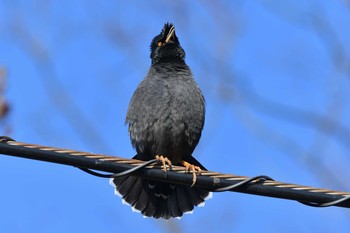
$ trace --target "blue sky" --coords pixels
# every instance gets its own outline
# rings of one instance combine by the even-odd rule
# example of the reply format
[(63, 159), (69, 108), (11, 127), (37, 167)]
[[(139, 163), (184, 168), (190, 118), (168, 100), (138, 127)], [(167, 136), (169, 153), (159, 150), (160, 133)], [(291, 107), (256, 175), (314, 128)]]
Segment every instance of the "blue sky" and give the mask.
[[(350, 4), (346, 1), (130, 1), (31, 1), (0, 1), (0, 70), (6, 70), (6, 86), (5, 97), (11, 108), (9, 114), (0, 125), (2, 132), (19, 141), (113, 155), (131, 158), (135, 153), (130, 143), (124, 120), (130, 98), (137, 85), (145, 76), (150, 65), (149, 45), (153, 37), (160, 32), (165, 21), (175, 23), (177, 35), (187, 55), (186, 60), (205, 96), (207, 104), (206, 122), (200, 143), (193, 155), (210, 170), (247, 176), (268, 175), (279, 181), (349, 191), (350, 107), (350, 30)], [(122, 203), (106, 179), (91, 176), (72, 167), (0, 155), (0, 180), (2, 188), (0, 195), (0, 232), (71, 232), (75, 231), (100, 232), (191, 232), (195, 231), (210, 232), (347, 232), (350, 227), (350, 212), (346, 209), (335, 207), (317, 209), (305, 206), (296, 202), (231, 192), (218, 193), (201, 208), (196, 208), (193, 214), (184, 216), (181, 220), (166, 221), (143, 218)]]

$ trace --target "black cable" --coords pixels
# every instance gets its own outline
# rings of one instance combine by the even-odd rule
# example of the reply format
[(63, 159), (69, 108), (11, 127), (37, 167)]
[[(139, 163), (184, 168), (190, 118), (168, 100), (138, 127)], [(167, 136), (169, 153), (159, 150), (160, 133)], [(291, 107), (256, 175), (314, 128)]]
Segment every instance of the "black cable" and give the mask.
[[(107, 178), (113, 178), (127, 175), (131, 175), (134, 172), (140, 169), (157, 161), (156, 159), (153, 159), (123, 172), (111, 174), (104, 174), (93, 171), (89, 169), (83, 168), (78, 168), (81, 170), (87, 173), (98, 177)], [(222, 192), (239, 188), (245, 185), (248, 185), (253, 182), (263, 182), (269, 180), (273, 181), (275, 180), (270, 177), (265, 175), (261, 175), (249, 178), (248, 178), (244, 180), (233, 185), (230, 185), (225, 187), (219, 188), (210, 191), (217, 192)], [(328, 207), (333, 206), (342, 202), (344, 202), (350, 199), (350, 195), (349, 195), (334, 201), (322, 203), (308, 202), (299, 201), (299, 203), (312, 207)]]
[[(134, 172), (157, 161), (156, 159), (153, 159), (123, 172), (111, 174), (104, 174), (93, 171), (89, 169), (83, 168), (78, 168), (81, 170), (87, 173), (98, 177), (107, 178), (114, 178), (127, 175), (131, 175)], [(253, 182), (263, 182), (268, 180), (273, 181), (275, 180), (270, 177), (265, 175), (261, 175), (249, 178), (248, 178), (244, 180), (233, 185), (230, 185), (225, 187), (219, 188), (210, 191), (217, 192), (222, 192), (239, 188), (245, 185), (248, 185)], [(299, 201), (299, 203), (312, 207), (328, 207), (333, 206), (342, 202), (344, 202), (350, 199), (350, 195), (346, 196), (344, 196), (344, 197), (334, 201), (322, 203), (308, 202)]]
[[(128, 175), (136, 176), (156, 181), (184, 185), (190, 185), (193, 180), (192, 176), (183, 173), (184, 170), (170, 170), (166, 172), (160, 169), (145, 169), (146, 166), (156, 162), (156, 160), (145, 161), (143, 164), (134, 163), (130, 160), (126, 159), (98, 154), (94, 154), (83, 152), (17, 142), (6, 136), (0, 137), (0, 154), (8, 155), (48, 162), (67, 165), (79, 168), (84, 171), (95, 176), (107, 178)], [(279, 182), (273, 182), (271, 177), (265, 176), (258, 176), (246, 179), (239, 176), (210, 172), (206, 174), (203, 171), (203, 175), (197, 177), (195, 186), (198, 188), (216, 192), (228, 191), (232, 191), (292, 200), (298, 201), (306, 205), (316, 207), (338, 206), (350, 208), (350, 193), (323, 189)], [(107, 172), (109, 174), (102, 174), (91, 170)], [(267, 185), (262, 181), (272, 180)]]
[[(246, 179), (233, 185), (230, 185), (226, 187), (218, 188), (211, 191), (218, 192), (222, 192), (226, 191), (231, 190), (242, 187), (242, 186), (247, 184), (248, 185), (253, 182), (262, 182), (268, 180), (274, 181), (275, 180), (270, 177), (265, 175), (261, 175)], [(314, 207), (328, 207), (333, 206), (342, 202), (344, 202), (348, 200), (350, 200), (350, 195), (346, 196), (344, 196), (344, 197), (337, 200), (323, 203), (307, 202), (299, 201), (299, 203), (309, 206)]]

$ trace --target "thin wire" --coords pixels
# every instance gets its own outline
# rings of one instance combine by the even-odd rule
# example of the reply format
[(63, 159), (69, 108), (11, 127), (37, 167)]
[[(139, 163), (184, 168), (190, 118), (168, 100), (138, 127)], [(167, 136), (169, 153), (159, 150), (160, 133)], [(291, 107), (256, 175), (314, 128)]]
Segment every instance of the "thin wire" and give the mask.
[(128, 175), (130, 175), (136, 171), (141, 169), (147, 166), (152, 164), (153, 163), (157, 162), (157, 159), (154, 159), (147, 161), (139, 165), (127, 170), (119, 173), (108, 174), (104, 174), (93, 171), (91, 169), (81, 168), (77, 167), (81, 170), (87, 173), (98, 177), (107, 178), (114, 178), (123, 176)]
[(111, 178), (114, 178), (127, 175), (138, 170), (143, 168), (157, 161), (157, 159), (153, 159), (151, 160), (150, 160), (146, 162), (128, 170), (118, 173), (114, 173)]
[(8, 136), (0, 136), (0, 143), (6, 143), (10, 141), (12, 141), (16, 142), (14, 139)]
[(258, 175), (260, 176), (251, 177), (253, 178), (248, 178), (242, 181), (235, 184), (213, 190), (215, 192), (222, 192), (241, 187), (246, 184), (251, 184), (253, 182), (262, 182), (268, 180), (274, 181), (275, 180), (270, 177), (265, 175)]
[(323, 203), (306, 202), (298, 201), (302, 204), (313, 207), (328, 207), (333, 206), (340, 203), (344, 202), (350, 199), (350, 195), (348, 195), (344, 196), (344, 197), (337, 200)]
[(79, 169), (91, 175), (93, 175), (97, 177), (106, 178), (111, 178), (113, 174), (104, 174), (96, 172), (90, 169), (85, 168), (81, 168), (77, 167)]

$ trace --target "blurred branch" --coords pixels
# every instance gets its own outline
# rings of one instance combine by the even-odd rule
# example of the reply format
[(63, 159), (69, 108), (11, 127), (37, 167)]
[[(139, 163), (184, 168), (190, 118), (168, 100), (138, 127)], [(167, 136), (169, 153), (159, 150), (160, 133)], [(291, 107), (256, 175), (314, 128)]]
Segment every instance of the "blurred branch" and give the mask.
[(307, 152), (297, 141), (292, 139), (286, 135), (279, 132), (269, 127), (256, 117), (247, 110), (247, 106), (244, 105), (244, 103), (236, 101), (234, 105), (233, 103), (231, 106), (236, 114), (250, 131), (256, 136), (262, 140), (272, 145), (276, 148), (278, 148), (291, 158), (297, 161), (301, 164), (312, 170), (312, 174), (317, 178), (326, 184), (343, 189), (347, 189), (349, 185), (343, 183), (334, 172), (334, 171), (324, 164), (319, 154), (315, 154), (311, 152)]
[[(262, 140), (271, 144), (276, 148), (278, 148), (295, 160), (312, 170), (315, 177), (329, 185), (333, 185), (343, 189), (347, 189), (348, 185), (343, 183), (338, 177), (335, 172), (324, 164), (319, 154), (308, 152), (303, 148), (298, 141), (287, 136), (286, 134), (279, 132), (261, 121), (258, 117), (248, 111), (249, 108), (282, 120), (312, 128), (323, 133), (328, 136), (333, 136), (347, 148), (350, 146), (350, 130), (337, 121), (326, 116), (320, 115), (316, 113), (295, 108), (273, 101), (267, 99), (257, 94), (249, 84), (249, 78), (244, 75), (245, 86), (235, 84), (235, 85), (228, 83), (225, 79), (221, 81), (218, 92), (219, 96), (224, 102), (228, 103), (231, 108), (235, 109), (236, 114), (250, 131), (256, 136)], [(235, 77), (239, 76), (233, 70), (225, 66), (225, 77)]]
[[(19, 44), (32, 59), (40, 75), (39, 75), (47, 93), (47, 95), (53, 103), (65, 117), (67, 121), (71, 126), (79, 135), (86, 145), (97, 150), (112, 151), (112, 149), (100, 138), (103, 138), (98, 131), (94, 128), (94, 124), (81, 112), (79, 107), (70, 96), (69, 92), (68, 92), (57, 76), (49, 52), (40, 41), (39, 39), (30, 34), (22, 21), (18, 17), (17, 20), (13, 22), (12, 28), (12, 32)], [(73, 91), (75, 90), (68, 90)]]
[[(282, 150), (293, 159), (313, 170), (317, 178), (329, 184), (336, 185), (339, 187), (347, 187), (337, 177), (332, 170), (325, 165), (319, 155), (311, 153), (307, 153), (296, 140), (292, 139), (286, 135), (275, 130), (265, 124), (253, 114), (248, 112), (246, 108), (250, 108), (273, 117), (296, 124), (302, 125), (314, 129), (323, 133), (328, 136), (332, 136), (348, 149), (350, 145), (350, 129), (343, 125), (338, 121), (333, 118), (310, 111), (303, 110), (298, 108), (291, 107), (273, 100), (269, 100), (256, 93), (249, 83), (249, 78), (243, 75), (238, 78), (243, 81), (245, 85), (238, 85), (237, 79), (238, 74), (226, 60), (219, 60), (216, 58), (223, 57), (227, 58), (231, 56), (227, 52), (229, 48), (225, 50), (221, 50), (219, 55), (212, 59), (216, 61), (215, 65), (221, 68), (218, 70), (219, 84), (219, 89), (217, 93), (221, 99), (232, 107), (238, 108), (238, 106), (245, 106), (236, 112), (242, 121), (250, 131), (264, 141), (269, 143)], [(226, 36), (221, 37), (226, 38)]]
[(6, 119), (9, 114), (10, 110), (10, 105), (6, 99), (5, 96), (5, 92), (7, 85), (7, 71), (5, 67), (0, 67), (0, 124), (3, 128), (4, 133), (9, 134), (10, 134), (11, 130), (11, 127), (6, 123)]
[(317, 35), (319, 39), (324, 45), (330, 55), (331, 60), (334, 66), (340, 71), (347, 75), (348, 79), (350, 74), (350, 59), (346, 54), (346, 50), (344, 46), (341, 42), (336, 32), (331, 25), (326, 19), (327, 19), (322, 8), (322, 4), (312, 7), (311, 10), (305, 10), (298, 7), (293, 1), (289, 1), (288, 3), (274, 0), (270, 0), (266, 1), (263, 1), (265, 7), (277, 16), (284, 20), (298, 25), (311, 30)]
[(274, 117), (293, 123), (299, 124), (319, 130), (326, 134), (326, 135), (333, 136), (346, 147), (350, 148), (350, 129), (338, 122), (326, 116), (321, 115), (314, 112), (300, 109), (289, 106), (279, 103), (275, 101), (269, 100), (259, 95), (250, 88), (242, 88), (240, 91), (241, 96), (247, 103), (251, 107), (259, 111)]

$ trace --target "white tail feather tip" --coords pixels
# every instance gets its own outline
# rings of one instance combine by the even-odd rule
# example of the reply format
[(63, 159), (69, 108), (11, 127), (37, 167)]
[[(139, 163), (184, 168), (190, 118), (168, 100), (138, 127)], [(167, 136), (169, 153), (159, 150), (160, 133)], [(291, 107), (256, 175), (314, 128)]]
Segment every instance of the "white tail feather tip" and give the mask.
[(185, 214), (193, 214), (193, 210), (189, 211), (183, 213)]
[(137, 209), (133, 206), (131, 207), (133, 212), (140, 213), (141, 213), (141, 211)]
[(200, 203), (196, 206), (200, 207), (204, 207), (205, 206), (205, 202), (204, 201)]
[(210, 191), (207, 197), (206, 196), (204, 200), (208, 200), (212, 198), (213, 197), (213, 193), (211, 192)]
[(122, 204), (129, 206), (131, 206), (128, 202), (123, 199), (122, 200)]
[(116, 187), (116, 186), (113, 181), (114, 181), (114, 178), (110, 178), (109, 180), (109, 184), (113, 186), (115, 189)]

